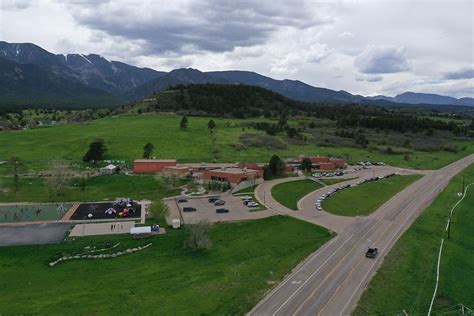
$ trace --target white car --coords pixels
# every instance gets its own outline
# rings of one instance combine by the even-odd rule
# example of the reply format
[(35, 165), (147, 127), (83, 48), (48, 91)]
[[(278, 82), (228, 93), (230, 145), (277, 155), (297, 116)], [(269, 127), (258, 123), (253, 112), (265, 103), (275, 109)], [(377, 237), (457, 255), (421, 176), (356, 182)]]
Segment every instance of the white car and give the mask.
[(250, 200), (253, 198), (251, 196), (245, 195), (247, 196), (242, 196), (241, 199), (244, 200)]
[(250, 207), (257, 207), (260, 205), (258, 203), (254, 202), (251, 202), (247, 203), (247, 206)]

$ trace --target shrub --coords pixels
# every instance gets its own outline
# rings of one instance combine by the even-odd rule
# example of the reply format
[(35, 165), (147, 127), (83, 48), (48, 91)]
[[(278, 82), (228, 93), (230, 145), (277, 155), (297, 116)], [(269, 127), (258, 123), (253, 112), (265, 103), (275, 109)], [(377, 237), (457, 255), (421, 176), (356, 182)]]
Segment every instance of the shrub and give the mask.
[(209, 249), (213, 246), (209, 236), (210, 225), (207, 221), (202, 221), (198, 223), (191, 225), (187, 225), (185, 229), (186, 231), (185, 236), (185, 240), (184, 247), (190, 249), (195, 252)]

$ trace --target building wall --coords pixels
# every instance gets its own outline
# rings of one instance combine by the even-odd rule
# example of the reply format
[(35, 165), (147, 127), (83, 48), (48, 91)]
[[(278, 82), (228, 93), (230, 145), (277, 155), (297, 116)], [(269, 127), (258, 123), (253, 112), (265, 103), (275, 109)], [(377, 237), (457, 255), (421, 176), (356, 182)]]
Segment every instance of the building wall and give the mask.
[(319, 169), (322, 170), (335, 170), (337, 168), (336, 164), (332, 163), (320, 163), (319, 165)]
[(227, 173), (222, 170), (204, 170), (201, 178), (205, 181), (215, 181), (228, 182), (232, 184), (237, 184), (243, 181), (261, 178), (263, 178), (263, 170), (255, 170), (239, 173)]
[(133, 171), (136, 173), (155, 173), (163, 171), (163, 168), (167, 166), (176, 166), (176, 161), (155, 161), (149, 160), (151, 161), (135, 161), (133, 164)]
[(326, 163), (330, 161), (329, 157), (321, 157), (317, 156), (319, 157), (310, 157), (311, 162), (314, 163)]
[(345, 168), (345, 161), (342, 159), (330, 159), (330, 162), (336, 164), (337, 167), (342, 169)]

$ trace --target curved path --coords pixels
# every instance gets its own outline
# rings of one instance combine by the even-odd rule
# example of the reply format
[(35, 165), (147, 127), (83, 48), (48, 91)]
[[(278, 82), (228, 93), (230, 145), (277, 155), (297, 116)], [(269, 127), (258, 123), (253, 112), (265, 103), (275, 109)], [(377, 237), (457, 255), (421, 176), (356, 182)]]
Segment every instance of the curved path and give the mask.
[[(326, 227), (338, 233), (336, 237), (312, 254), (303, 262), (259, 303), (248, 314), (253, 315), (348, 315), (355, 306), (360, 296), (388, 252), (401, 235), (426, 208), (447, 185), (453, 176), (474, 162), (474, 153), (441, 169), (433, 171), (416, 171), (400, 169), (394, 170), (400, 174), (421, 173), (426, 175), (402, 190), (381, 206), (377, 211), (366, 217), (342, 217), (314, 210), (314, 198), (331, 187), (330, 186), (310, 193), (299, 202), (300, 211), (290, 210), (282, 206), (271, 197), (271, 187), (278, 183), (296, 179), (286, 179), (270, 181), (257, 187), (256, 195), (262, 203), (264, 198), (268, 209)], [(379, 247), (379, 256), (375, 259), (365, 258), (364, 253), (368, 246)], [(379, 174), (393, 172), (394, 168), (387, 167), (376, 169)], [(363, 178), (372, 176), (372, 170), (364, 170)]]

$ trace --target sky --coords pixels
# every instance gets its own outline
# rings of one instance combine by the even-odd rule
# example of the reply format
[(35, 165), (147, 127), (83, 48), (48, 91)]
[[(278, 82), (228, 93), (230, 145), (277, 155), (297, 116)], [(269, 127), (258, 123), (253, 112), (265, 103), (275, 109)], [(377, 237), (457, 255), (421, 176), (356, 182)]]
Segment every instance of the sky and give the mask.
[(255, 1), (199, 0), (167, 0), (127, 1), (85, 0), (72, 1), (49, 0), (0, 0), (0, 40), (14, 43), (31, 42), (53, 53), (97, 53), (109, 59), (163, 71), (179, 68), (196, 68), (202, 71), (221, 70), (244, 70), (253, 71), (277, 79), (295, 79), (316, 86), (365, 95), (394, 95), (407, 91), (474, 97), (474, 1), (370, 0), (309, 1), (303, 0), (259, 0)]

